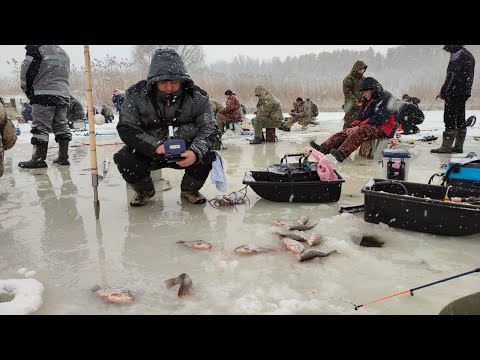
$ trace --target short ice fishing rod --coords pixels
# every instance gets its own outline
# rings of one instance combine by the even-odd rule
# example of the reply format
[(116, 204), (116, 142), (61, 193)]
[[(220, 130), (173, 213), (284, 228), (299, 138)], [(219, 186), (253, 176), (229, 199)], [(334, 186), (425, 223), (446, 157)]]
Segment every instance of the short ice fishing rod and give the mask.
[(471, 274), (476, 272), (480, 272), (480, 268), (478, 268), (473, 270), (457, 275), (447, 278), (440, 280), (424, 285), (411, 289), (402, 291), (382, 298), (368, 302), (364, 304), (358, 305), (351, 303), (355, 306), (355, 310), (357, 310), (361, 307), (364, 307), (368, 305), (400, 295), (404, 294), (409, 292), (412, 297), (414, 295), (414, 291), (437, 284), (443, 282), (447, 281), (463, 276)]
[(441, 95), (437, 95), (434, 100), (430, 106), (425, 112), (426, 113), (432, 108), (435, 102), (440, 96)]

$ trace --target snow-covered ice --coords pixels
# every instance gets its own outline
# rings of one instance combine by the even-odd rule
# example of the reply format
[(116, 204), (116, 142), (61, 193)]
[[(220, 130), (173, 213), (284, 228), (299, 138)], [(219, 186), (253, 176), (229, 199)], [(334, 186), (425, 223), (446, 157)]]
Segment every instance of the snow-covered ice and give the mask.
[[(352, 157), (340, 164), (329, 154), (333, 167), (346, 179), (339, 202), (318, 204), (278, 203), (262, 199), (248, 187), (249, 204), (216, 208), (209, 205), (192, 205), (180, 199), (180, 182), (183, 171), (168, 169), (153, 174), (157, 193), (145, 207), (133, 208), (128, 206), (128, 198), (134, 193), (126, 186), (111, 157), (122, 145), (115, 129), (115, 123), (97, 126), (97, 160), (99, 168), (107, 158), (111, 164), (108, 173), (99, 183), (100, 219), (95, 221), (90, 163), (89, 138), (84, 131), (75, 132), (70, 151), (71, 167), (52, 165), (58, 149), (52, 135), (47, 159), (48, 169), (25, 170), (18, 167), (17, 162), (31, 159), (29, 124), (20, 124), (22, 132), (14, 148), (6, 152), (6, 168), (0, 184), (0, 313), (69, 314), (408, 314), (436, 314), (450, 301), (478, 291), (478, 273), (419, 290), (414, 297), (406, 294), (356, 310), (345, 298), (360, 304), (477, 268), (480, 249), (480, 235), (455, 237), (434, 235), (367, 223), (363, 219), (363, 213), (339, 214), (339, 207), (364, 203), (361, 189), (370, 179), (383, 177), (383, 169), (377, 161)], [(247, 140), (252, 137), (228, 131), (222, 140), (226, 149), (221, 150), (228, 182), (228, 192), (241, 190), (246, 171), (264, 171), (269, 164), (278, 163), (285, 154), (298, 153), (313, 140), (320, 142), (341, 129), (343, 113), (320, 113), (319, 124), (303, 130), (297, 123), (289, 133), (277, 130), (278, 142), (250, 145)], [(236, 255), (233, 251), (237, 246), (250, 243), (271, 248), (282, 248), (282, 244), (272, 232), (280, 228), (271, 224), (275, 218), (293, 223), (301, 214), (320, 224), (305, 233), (322, 233), (326, 239), (318, 248), (323, 251), (337, 250), (341, 254), (299, 264), (294, 254), (285, 251), (247, 256)], [(430, 154), (430, 149), (439, 146), (443, 129), (443, 111), (429, 111), (420, 127), (422, 133), (402, 137), (400, 147), (410, 151), (409, 181), (425, 183), (452, 156)], [(106, 305), (89, 291), (95, 283), (105, 287), (125, 287), (135, 292), (136, 302), (127, 306)], [(195, 287), (195, 295), (181, 300), (165, 287), (164, 280), (185, 272), (191, 277)], [(464, 150), (480, 153), (480, 125), (468, 129)], [(354, 241), (359, 234), (378, 236), (386, 244), (381, 248), (360, 248)], [(175, 244), (179, 240), (206, 240), (214, 246), (211, 251), (197, 251)], [(221, 194), (208, 179), (202, 191), (209, 200)], [(418, 140), (428, 135), (437, 135), (440, 139), (430, 144)], [(467, 111), (467, 115), (480, 116), (480, 111)], [(170, 181), (172, 188), (164, 187), (162, 179)]]

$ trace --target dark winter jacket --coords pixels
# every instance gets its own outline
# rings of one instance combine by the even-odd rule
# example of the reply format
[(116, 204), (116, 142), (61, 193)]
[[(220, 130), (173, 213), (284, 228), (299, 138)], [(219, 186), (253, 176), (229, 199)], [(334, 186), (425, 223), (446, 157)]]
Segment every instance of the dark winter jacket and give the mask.
[(31, 122), (33, 121), (32, 110), (32, 106), (28, 103), (23, 103), (22, 106), (22, 116), (24, 120), (24, 122)]
[(85, 117), (85, 113), (84, 109), (82, 105), (77, 99), (72, 96), (70, 96), (70, 103), (67, 112), (67, 119), (72, 122), (77, 122), (75, 121), (83, 120)]
[(382, 130), (386, 137), (391, 138), (394, 136), (398, 126), (398, 111), (396, 98), (390, 93), (384, 90), (381, 84), (375, 79), (371, 77), (367, 77), (362, 82), (359, 89), (361, 91), (371, 89), (375, 90), (372, 97), (368, 102), (364, 97), (362, 100), (363, 104), (357, 115), (356, 120), (352, 125), (357, 125), (356, 122), (364, 122), (359, 126), (367, 124), (376, 126)]
[(103, 105), (101, 111), (101, 115), (103, 115), (105, 119), (105, 122), (110, 123), (113, 121), (114, 117), (112, 110), (107, 106), (105, 105)]
[(58, 45), (26, 45), (26, 56), (21, 66), (20, 73), (21, 87), (29, 99), (31, 104), (38, 104), (48, 106), (64, 106), (69, 104), (69, 85), (70, 63), (69, 57), (63, 49)]
[(452, 52), (447, 70), (446, 78), (439, 95), (444, 99), (453, 96), (461, 96), (470, 97), (474, 76), (475, 60), (472, 54), (462, 45), (445, 45), (444, 50)]
[[(118, 133), (126, 145), (147, 157), (152, 158), (156, 156), (155, 149), (168, 139), (168, 125), (174, 126), (174, 136), (185, 140), (188, 149), (192, 150), (197, 156), (197, 162), (201, 162), (206, 155), (211, 151), (217, 135), (215, 119), (210, 104), (208, 94), (194, 83), (188, 74), (179, 55), (171, 49), (158, 49), (153, 56), (147, 80), (143, 80), (129, 88), (126, 92), (125, 100), (121, 110), (117, 127)], [(160, 92), (154, 84), (159, 80), (182, 80), (182, 87), (178, 92), (170, 94)]]
[(423, 123), (424, 119), (424, 114), (422, 110), (418, 106), (413, 103), (404, 102), (400, 102), (399, 111), (399, 120), (400, 124), (404, 127), (408, 127), (412, 125), (417, 125)]
[(123, 104), (125, 98), (125, 94), (123, 91), (117, 90), (113, 93), (112, 100), (112, 102), (114, 105), (117, 112), (120, 112), (122, 104)]

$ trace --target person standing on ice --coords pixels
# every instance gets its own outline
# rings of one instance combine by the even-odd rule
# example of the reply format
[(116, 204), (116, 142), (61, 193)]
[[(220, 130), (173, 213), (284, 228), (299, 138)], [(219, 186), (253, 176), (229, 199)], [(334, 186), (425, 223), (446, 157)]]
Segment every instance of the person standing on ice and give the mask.
[[(147, 79), (139, 82), (128, 89), (120, 112), (117, 130), (125, 146), (112, 157), (125, 181), (132, 186), (135, 192), (134, 198), (129, 202), (131, 206), (144, 206), (155, 193), (155, 190), (150, 171), (168, 167), (185, 170), (181, 185), (181, 197), (196, 205), (206, 203), (206, 198), (199, 192), (209, 175), (212, 168), (212, 163), (216, 158), (216, 154), (212, 151), (213, 145), (217, 140), (217, 128), (207, 92), (196, 85), (190, 77), (180, 56), (172, 49), (157, 49), (152, 58)], [(169, 138), (169, 127), (174, 128), (174, 138), (185, 140), (186, 150), (180, 154), (184, 158), (173, 163), (167, 161), (164, 144)]]
[(70, 165), (68, 153), (68, 147), (72, 137), (68, 123), (67, 114), (70, 97), (69, 89), (70, 59), (66, 52), (58, 45), (27, 45), (25, 58), (21, 66), (20, 73), (21, 87), (30, 101), (33, 119), (31, 127), (33, 151), (31, 160), (18, 163), (20, 168), (47, 168), (46, 158), (48, 149), (49, 135), (52, 131), (55, 135), (55, 140), (59, 145), (58, 157), (52, 162), (61, 165)]
[(442, 48), (450, 54), (450, 61), (447, 68), (446, 78), (438, 96), (445, 101), (444, 110), (444, 116), (445, 130), (443, 133), (443, 139), (441, 147), (436, 149), (432, 149), (430, 153), (462, 153), (467, 130), (465, 115), (465, 109), (466, 101), (470, 98), (474, 77), (475, 59), (471, 53), (462, 45), (446, 45)]

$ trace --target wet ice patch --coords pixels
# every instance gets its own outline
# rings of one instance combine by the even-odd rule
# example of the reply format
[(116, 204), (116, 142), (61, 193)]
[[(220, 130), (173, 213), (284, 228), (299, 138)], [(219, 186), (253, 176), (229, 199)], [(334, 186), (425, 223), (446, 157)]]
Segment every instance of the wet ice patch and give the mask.
[(238, 265), (238, 261), (235, 260), (229, 261), (222, 260), (218, 263), (218, 267), (227, 271), (233, 272)]

